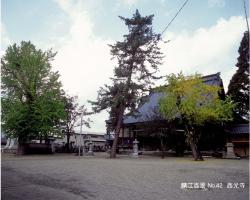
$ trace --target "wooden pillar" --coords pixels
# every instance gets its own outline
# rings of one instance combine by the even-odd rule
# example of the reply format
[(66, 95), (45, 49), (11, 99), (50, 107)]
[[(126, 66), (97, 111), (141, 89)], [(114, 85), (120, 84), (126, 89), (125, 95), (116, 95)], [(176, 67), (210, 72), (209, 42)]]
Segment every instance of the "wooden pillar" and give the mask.
[(129, 149), (131, 144), (130, 143), (132, 139), (131, 138), (131, 127), (129, 127), (128, 132), (129, 140), (127, 141), (129, 141), (128, 143)]
[(124, 126), (122, 129), (122, 149), (124, 145)]

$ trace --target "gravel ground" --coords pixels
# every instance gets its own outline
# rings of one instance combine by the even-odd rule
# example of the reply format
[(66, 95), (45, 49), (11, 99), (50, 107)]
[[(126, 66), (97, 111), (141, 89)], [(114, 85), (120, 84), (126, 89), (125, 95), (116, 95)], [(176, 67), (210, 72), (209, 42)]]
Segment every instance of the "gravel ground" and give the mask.
[[(239, 160), (207, 159), (202, 162), (195, 162), (190, 158), (175, 158), (171, 157), (162, 159), (156, 157), (144, 156), (138, 159), (135, 159), (124, 156), (114, 159), (107, 159), (103, 154), (92, 157), (78, 157), (71, 155), (26, 156), (18, 157), (6, 154), (2, 156), (2, 175), (1, 193), (2, 200), (78, 200), (82, 199), (111, 200), (187, 200), (204, 200), (208, 199), (229, 200), (247, 200), (249, 197), (249, 160)], [(201, 183), (202, 181), (206, 184), (205, 189), (198, 188), (196, 189), (192, 188), (191, 183)], [(240, 188), (227, 188), (227, 183), (236, 183), (232, 186)], [(181, 189), (181, 183), (189, 183), (187, 188)], [(211, 182), (216, 185), (224, 188), (212, 188)], [(245, 183), (244, 188), (242, 184), (237, 186), (238, 183)]]

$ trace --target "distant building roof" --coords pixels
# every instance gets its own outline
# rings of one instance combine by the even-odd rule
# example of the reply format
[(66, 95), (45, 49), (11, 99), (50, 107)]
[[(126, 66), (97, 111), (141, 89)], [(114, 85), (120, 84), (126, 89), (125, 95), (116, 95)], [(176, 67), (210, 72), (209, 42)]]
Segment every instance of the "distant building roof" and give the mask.
[(211, 85), (220, 86), (222, 85), (222, 80), (220, 76), (220, 75), (219, 71), (218, 73), (205, 76), (202, 77), (202, 78), (207, 85)]
[[(82, 135), (102, 135), (102, 136), (106, 134), (105, 132), (94, 132), (86, 131), (82, 131)], [(81, 134), (80, 131), (76, 131), (73, 133), (77, 135)]]
[(106, 142), (106, 140), (103, 136), (103, 139), (97, 138), (93, 138), (85, 139), (85, 141), (99, 142)]
[(105, 140), (108, 140), (106, 141), (110, 140), (109, 141), (114, 140), (115, 136), (114, 137), (114, 133), (110, 132), (112, 133), (106, 134), (104, 136)]
[[(159, 106), (158, 101), (159, 103), (160, 98), (164, 96), (164, 94), (159, 92), (153, 92), (146, 98), (148, 98), (145, 103), (141, 105), (138, 109), (138, 113), (134, 115), (129, 115), (124, 117), (123, 123), (125, 124), (129, 124), (143, 122), (151, 121), (156, 120), (163, 120), (163, 119), (158, 111)], [(202, 78), (206, 84), (210, 85), (221, 86), (223, 87), (222, 80), (220, 76), (220, 73), (215, 73), (217, 74), (206, 75), (208, 76), (203, 76)]]
[(226, 131), (234, 135), (249, 134), (249, 124), (238, 124), (234, 125), (230, 127), (227, 128)]

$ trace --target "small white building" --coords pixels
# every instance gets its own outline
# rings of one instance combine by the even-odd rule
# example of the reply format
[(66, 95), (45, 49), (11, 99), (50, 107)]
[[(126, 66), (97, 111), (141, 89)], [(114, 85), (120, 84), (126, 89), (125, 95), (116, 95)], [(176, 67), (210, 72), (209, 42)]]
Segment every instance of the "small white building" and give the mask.
[[(94, 152), (96, 150), (104, 150), (106, 145), (106, 140), (104, 137), (105, 133), (97, 132), (95, 132), (83, 131), (81, 135), (81, 133), (76, 131), (77, 132), (75, 132), (71, 134), (69, 142), (71, 147), (74, 148), (81, 146), (89, 147), (88, 146), (90, 141), (91, 141), (94, 148)], [(65, 137), (60, 139), (59, 138), (55, 139), (54, 143), (56, 146), (61, 145), (65, 145), (67, 142), (67, 137), (65, 134)]]

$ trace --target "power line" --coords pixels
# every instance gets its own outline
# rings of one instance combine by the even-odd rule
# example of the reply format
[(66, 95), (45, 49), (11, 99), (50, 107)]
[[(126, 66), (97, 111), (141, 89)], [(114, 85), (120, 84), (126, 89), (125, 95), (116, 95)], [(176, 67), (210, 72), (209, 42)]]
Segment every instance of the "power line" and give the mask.
[(249, 33), (249, 26), (248, 22), (247, 13), (246, 9), (245, 0), (243, 0), (244, 4), (244, 8), (246, 21), (248, 33)]
[(163, 31), (162, 31), (161, 35), (163, 35), (163, 34), (171, 24), (178, 15), (180, 12), (182, 10), (189, 0), (186, 0), (182, 6), (178, 11), (176, 14), (172, 19), (167, 25)]

